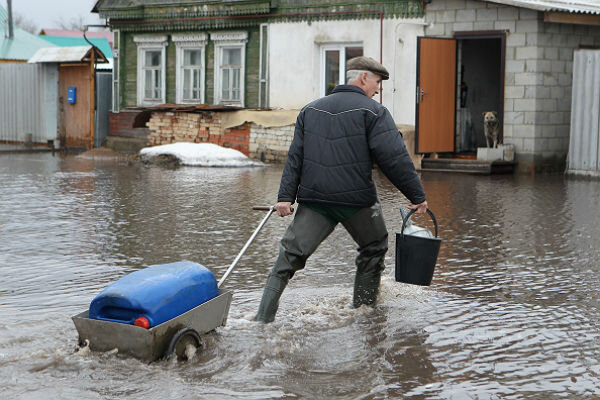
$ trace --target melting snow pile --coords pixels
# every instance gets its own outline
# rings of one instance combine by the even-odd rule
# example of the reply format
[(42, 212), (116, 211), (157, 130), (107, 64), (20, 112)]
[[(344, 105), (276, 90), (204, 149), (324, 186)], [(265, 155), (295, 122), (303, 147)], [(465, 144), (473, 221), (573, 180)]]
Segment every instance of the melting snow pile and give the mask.
[(143, 148), (140, 152), (141, 159), (146, 162), (151, 162), (157, 157), (172, 157), (176, 159), (179, 164), (189, 166), (216, 167), (237, 167), (258, 166), (264, 164), (253, 161), (242, 153), (236, 150), (222, 147), (215, 144), (207, 143), (193, 143), (182, 142)]

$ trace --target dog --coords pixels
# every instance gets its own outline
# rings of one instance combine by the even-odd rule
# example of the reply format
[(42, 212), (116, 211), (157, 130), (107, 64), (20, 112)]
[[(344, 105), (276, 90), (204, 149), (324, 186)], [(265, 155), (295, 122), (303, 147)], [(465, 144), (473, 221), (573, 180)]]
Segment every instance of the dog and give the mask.
[(484, 133), (487, 147), (490, 148), (490, 141), (492, 144), (492, 148), (497, 148), (499, 131), (499, 121), (497, 116), (497, 112), (493, 111), (483, 112), (484, 126)]

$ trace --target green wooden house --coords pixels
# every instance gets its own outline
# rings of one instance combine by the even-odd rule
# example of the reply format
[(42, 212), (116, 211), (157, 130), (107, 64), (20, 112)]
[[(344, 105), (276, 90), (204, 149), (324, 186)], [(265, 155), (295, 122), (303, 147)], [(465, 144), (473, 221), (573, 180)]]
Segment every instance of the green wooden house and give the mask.
[[(321, 2), (310, 0), (288, 0), (272, 1), (250, 0), (229, 0), (217, 1), (195, 0), (180, 1), (170, 0), (98, 0), (92, 11), (105, 18), (114, 34), (114, 112), (130, 107), (150, 106), (167, 103), (186, 104), (213, 104), (235, 106), (246, 108), (296, 108), (320, 95), (321, 90), (316, 89), (300, 97), (296, 105), (282, 100), (279, 104), (270, 103), (270, 93), (297, 92), (295, 87), (286, 86), (285, 79), (270, 80), (269, 72), (275, 64), (278, 71), (289, 67), (294, 69), (301, 60), (306, 63), (306, 68), (313, 69), (313, 61), (293, 50), (302, 37), (278, 33), (278, 41), (284, 45), (274, 50), (270, 44), (270, 25), (299, 24), (309, 25), (332, 21), (367, 21), (375, 33), (369, 37), (376, 58), (381, 52), (384, 18), (420, 18), (423, 14), (421, 0), (374, 0), (370, 1), (340, 0)], [(337, 55), (339, 59), (363, 52), (362, 38), (354, 38), (352, 50)], [(338, 81), (343, 73), (343, 60), (330, 68), (328, 78)]]

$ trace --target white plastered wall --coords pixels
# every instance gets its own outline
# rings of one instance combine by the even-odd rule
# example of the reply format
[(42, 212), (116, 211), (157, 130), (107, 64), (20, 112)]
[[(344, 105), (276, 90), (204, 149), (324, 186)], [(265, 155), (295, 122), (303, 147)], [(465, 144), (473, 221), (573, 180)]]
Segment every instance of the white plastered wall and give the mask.
[[(368, 20), (327, 21), (269, 24), (269, 92), (271, 108), (298, 109), (320, 96), (321, 68), (321, 45), (350, 42), (363, 44), (364, 55), (380, 60), (380, 19)], [(422, 19), (383, 19), (383, 64), (390, 73), (390, 80), (384, 81), (382, 102), (392, 113), (396, 123), (411, 125), (415, 124), (416, 48), (417, 36), (423, 35), (424, 24)], [(379, 94), (373, 98), (379, 102)]]

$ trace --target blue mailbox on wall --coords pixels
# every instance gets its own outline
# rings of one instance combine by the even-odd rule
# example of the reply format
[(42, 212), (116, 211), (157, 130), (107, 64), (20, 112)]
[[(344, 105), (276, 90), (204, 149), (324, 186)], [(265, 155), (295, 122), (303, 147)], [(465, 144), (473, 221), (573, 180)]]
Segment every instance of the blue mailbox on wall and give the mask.
[(75, 87), (68, 87), (67, 103), (70, 104), (75, 104), (77, 100), (77, 88)]

